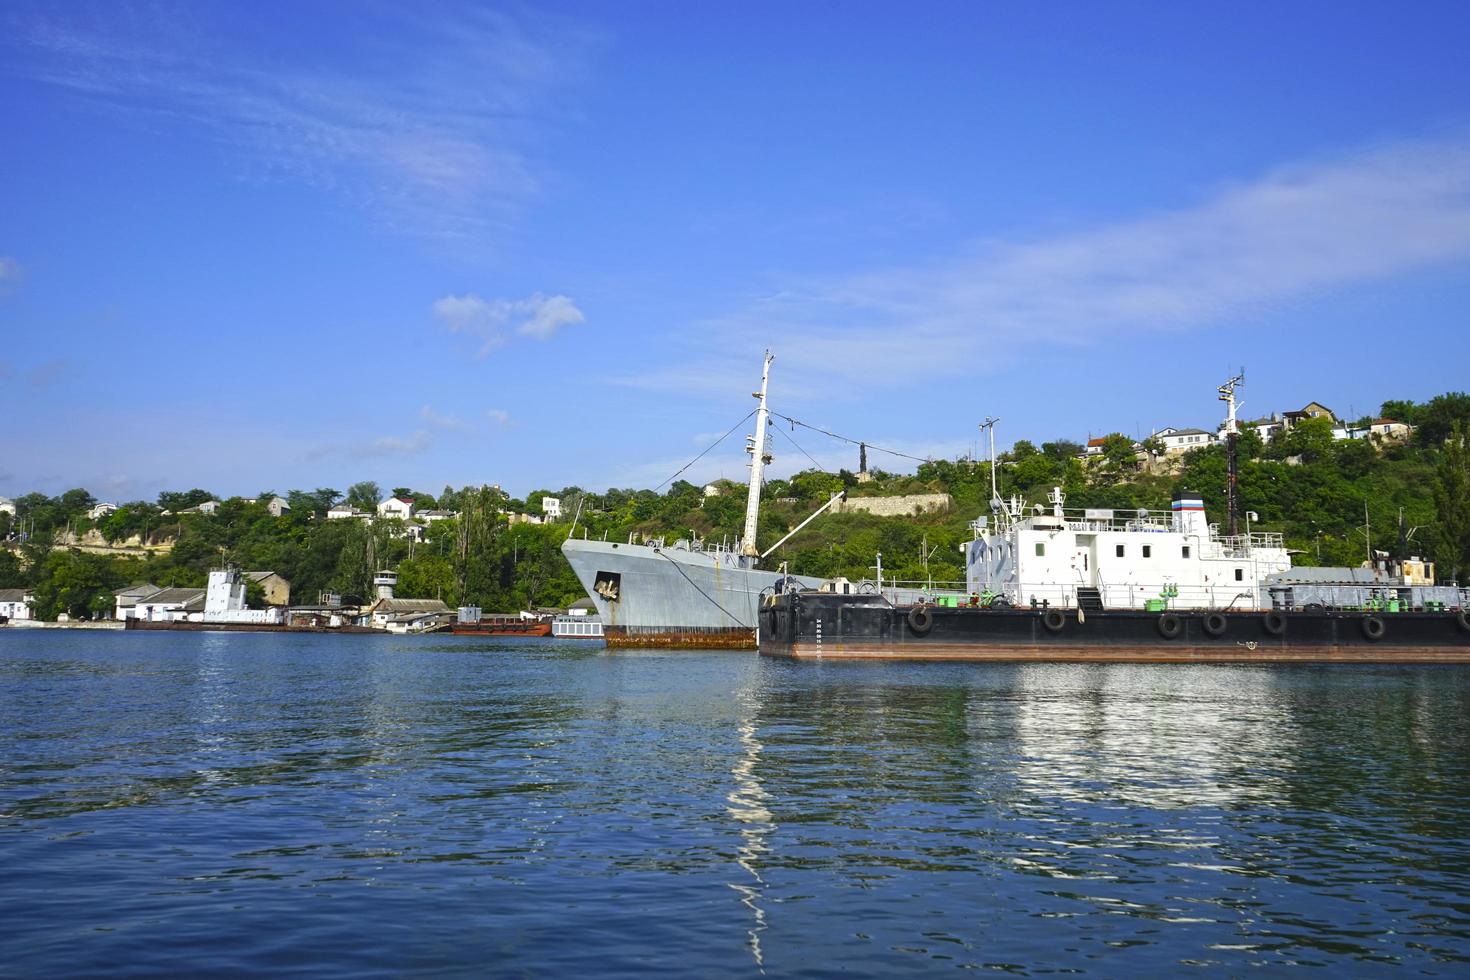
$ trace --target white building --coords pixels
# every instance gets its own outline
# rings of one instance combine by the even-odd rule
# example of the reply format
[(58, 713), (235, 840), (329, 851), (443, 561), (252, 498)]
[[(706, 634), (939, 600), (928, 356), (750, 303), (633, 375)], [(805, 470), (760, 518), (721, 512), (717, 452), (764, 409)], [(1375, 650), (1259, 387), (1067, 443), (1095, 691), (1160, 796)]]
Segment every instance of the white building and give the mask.
[(286, 512), (290, 511), (290, 505), (285, 499), (279, 496), (274, 496), (267, 502), (266, 506), (269, 513), (274, 517), (281, 517)]
[(273, 624), (282, 622), (282, 610), (278, 607), (256, 610), (248, 608), (246, 602), (246, 582), (240, 571), (234, 567), (210, 572), (201, 616), (198, 621), (209, 623), (238, 623)]
[(425, 510), (417, 513), (417, 519), (427, 524), (431, 524), (437, 521), (452, 519), (458, 516), (457, 512), (438, 510)]
[(87, 511), (88, 518), (94, 521), (100, 520), (110, 514), (114, 513), (118, 508), (116, 504), (104, 502), (96, 504)]
[(395, 496), (390, 496), (379, 503), (377, 509), (378, 515), (382, 518), (407, 520), (412, 519), (414, 512), (414, 502), (412, 498), (403, 498)]
[(137, 600), (133, 607), (132, 617), (151, 622), (162, 621), (166, 622), (185, 621), (193, 614), (202, 614), (207, 590), (192, 588), (165, 588), (149, 596)]
[(1407, 439), (1414, 429), (1411, 425), (1386, 418), (1380, 418), (1370, 424), (1369, 431), (1371, 435), (1386, 440), (1400, 440)]
[[(1264, 443), (1268, 443), (1286, 429), (1285, 422), (1279, 414), (1247, 422), (1241, 424), (1242, 429), (1251, 429), (1259, 436)], [(1221, 431), (1217, 434), (1217, 438), (1223, 441), (1224, 437), (1224, 427), (1222, 423)]]
[(350, 504), (342, 503), (332, 507), (327, 511), (326, 516), (328, 520), (345, 519), (361, 519), (371, 517), (369, 513), (358, 509)]
[(1196, 428), (1178, 429), (1167, 427), (1153, 434), (1163, 445), (1167, 454), (1176, 454), (1199, 448), (1204, 448), (1214, 444), (1217, 440), (1216, 434)]
[(31, 605), (35, 600), (25, 589), (0, 589), (0, 621), (25, 621), (33, 618)]
[(140, 601), (161, 592), (161, 588), (151, 583), (144, 582), (133, 585), (115, 592), (115, 619), (123, 620), (137, 616), (136, 604)]
[(201, 503), (197, 508), (200, 513), (211, 515), (215, 514), (220, 506), (220, 502), (216, 500), (211, 500)]
[(542, 497), (541, 504), (543, 515), (547, 518), (554, 520), (561, 518), (561, 502), (559, 498), (551, 497)]

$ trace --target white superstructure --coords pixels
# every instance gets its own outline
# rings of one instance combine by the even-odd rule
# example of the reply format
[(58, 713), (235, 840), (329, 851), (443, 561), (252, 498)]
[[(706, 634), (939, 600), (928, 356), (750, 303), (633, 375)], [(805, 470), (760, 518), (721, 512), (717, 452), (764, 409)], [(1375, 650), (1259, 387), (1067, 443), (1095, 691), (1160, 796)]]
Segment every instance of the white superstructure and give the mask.
[(972, 593), (995, 592), (1017, 606), (1043, 603), (1070, 608), (1094, 599), (1106, 608), (1146, 608), (1147, 601), (1165, 599), (1170, 608), (1260, 608), (1265, 577), (1290, 569), (1291, 562), (1279, 533), (1248, 533), (1222, 537), (1217, 526), (1208, 524), (1201, 497), (1177, 494), (1169, 512), (1099, 509), (1065, 510), (1063, 492), (1056, 487), (1050, 496), (1051, 510), (1036, 504), (1029, 514), (1019, 497), (998, 507), (993, 521), (984, 517), (974, 522), (975, 538), (966, 544), (967, 586)]
[(281, 608), (249, 609), (246, 603), (246, 584), (239, 569), (232, 567), (210, 571), (206, 590), (202, 616), (195, 620), (208, 623), (280, 624), (283, 620)]

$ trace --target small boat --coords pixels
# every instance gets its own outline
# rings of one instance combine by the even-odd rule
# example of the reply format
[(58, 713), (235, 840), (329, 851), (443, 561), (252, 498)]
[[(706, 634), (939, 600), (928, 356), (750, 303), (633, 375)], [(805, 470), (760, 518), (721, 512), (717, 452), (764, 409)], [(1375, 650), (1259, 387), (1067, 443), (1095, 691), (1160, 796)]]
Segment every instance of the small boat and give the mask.
[(517, 615), (501, 615), (483, 616), (474, 606), (461, 609), (458, 621), (451, 626), (449, 631), (455, 635), (508, 636), (526, 636), (543, 637), (552, 635), (552, 625), (550, 621), (542, 617), (528, 618)]

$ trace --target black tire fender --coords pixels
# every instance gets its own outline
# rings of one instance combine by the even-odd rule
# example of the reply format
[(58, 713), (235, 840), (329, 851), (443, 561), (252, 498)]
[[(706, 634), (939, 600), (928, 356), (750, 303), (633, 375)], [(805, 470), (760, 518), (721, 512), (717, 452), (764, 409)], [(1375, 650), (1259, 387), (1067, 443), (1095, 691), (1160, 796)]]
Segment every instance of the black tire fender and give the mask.
[(933, 614), (927, 605), (915, 605), (910, 608), (906, 618), (909, 629), (917, 635), (922, 636), (929, 632), (933, 624)]
[(1042, 615), (1042, 624), (1049, 632), (1056, 633), (1061, 631), (1065, 624), (1065, 616), (1060, 610), (1054, 609), (1049, 609)]
[(1371, 641), (1381, 640), (1386, 631), (1384, 621), (1376, 616), (1368, 616), (1361, 621), (1361, 629), (1365, 638)]
[(1183, 622), (1177, 614), (1171, 613), (1165, 613), (1157, 620), (1157, 630), (1164, 639), (1176, 639), (1183, 631)]
[(1212, 637), (1218, 637), (1224, 634), (1228, 625), (1228, 618), (1220, 612), (1213, 612), (1205, 615), (1202, 626), (1205, 632)]
[(1287, 626), (1286, 617), (1279, 611), (1273, 610), (1266, 613), (1262, 620), (1262, 626), (1265, 632), (1274, 636), (1281, 636), (1286, 632)]

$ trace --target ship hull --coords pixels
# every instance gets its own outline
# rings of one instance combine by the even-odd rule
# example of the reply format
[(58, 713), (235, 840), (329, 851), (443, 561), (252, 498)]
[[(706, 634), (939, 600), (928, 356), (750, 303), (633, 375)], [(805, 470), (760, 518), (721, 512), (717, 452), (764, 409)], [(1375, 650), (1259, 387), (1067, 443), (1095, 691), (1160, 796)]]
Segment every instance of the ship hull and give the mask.
[(527, 622), (497, 623), (457, 623), (450, 627), (449, 632), (455, 635), (522, 636), (543, 637), (552, 635), (552, 626), (550, 622), (526, 621)]
[[(752, 567), (727, 552), (702, 551), (569, 539), (561, 548), (602, 619), (607, 646), (617, 648), (708, 649), (755, 649), (755, 626), (762, 598), (771, 594), (782, 574)], [(818, 579), (790, 576), (792, 580), (807, 588), (817, 585)]]
[(1175, 611), (1163, 614), (1130, 610), (1098, 610), (1079, 618), (1075, 610), (1006, 610), (930, 608), (915, 618), (911, 607), (891, 606), (862, 597), (792, 593), (774, 598), (761, 609), (760, 653), (799, 659), (1004, 661), (1009, 662), (1303, 663), (1470, 663), (1470, 624), (1460, 612), (1375, 613), (1351, 611)]

